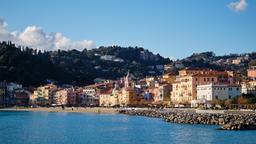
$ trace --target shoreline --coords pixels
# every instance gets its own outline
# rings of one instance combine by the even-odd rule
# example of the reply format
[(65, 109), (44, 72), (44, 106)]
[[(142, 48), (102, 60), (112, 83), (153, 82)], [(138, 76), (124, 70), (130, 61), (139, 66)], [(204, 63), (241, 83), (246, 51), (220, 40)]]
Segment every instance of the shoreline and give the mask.
[(86, 108), (82, 107), (75, 107), (74, 106), (73, 111), (71, 107), (67, 107), (63, 110), (62, 108), (58, 107), (53, 108), (53, 107), (46, 108), (44, 107), (40, 107), (38, 108), (1, 108), (0, 111), (20, 111), (37, 112), (59, 112), (76, 113), (89, 113), (106, 114), (117, 114), (119, 113), (118, 109), (114, 108), (107, 108), (97, 107), (89, 108), (91, 107)]

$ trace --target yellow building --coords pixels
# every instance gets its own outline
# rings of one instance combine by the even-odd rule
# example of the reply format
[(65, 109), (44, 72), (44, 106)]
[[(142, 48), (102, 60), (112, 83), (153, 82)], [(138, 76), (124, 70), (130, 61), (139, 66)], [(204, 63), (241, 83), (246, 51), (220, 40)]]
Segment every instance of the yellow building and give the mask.
[(36, 99), (36, 104), (41, 105), (43, 106), (52, 104), (53, 103), (53, 99), (55, 91), (57, 90), (57, 86), (52, 84), (47, 84), (49, 85), (42, 86), (37, 88), (33, 93), (33, 99)]
[(118, 98), (119, 92), (115, 90), (111, 89), (110, 90), (102, 92), (99, 96), (99, 105), (101, 106), (105, 106), (110, 107), (119, 105)]
[(119, 102), (120, 106), (130, 106), (135, 104), (136, 102), (136, 95), (134, 90), (133, 89), (129, 89), (123, 88), (121, 91), (118, 96), (119, 96), (118, 99), (119, 97)]
[(168, 73), (169, 74), (164, 74), (162, 77), (162, 81), (167, 83), (170, 84), (171, 84), (175, 81), (176, 77), (175, 75)]
[(114, 89), (113, 90), (111, 89), (107, 91), (101, 93), (100, 96), (100, 106), (130, 106), (135, 104), (136, 102), (136, 94), (132, 81), (130, 77), (129, 72), (128, 72), (127, 76), (123, 78), (124, 80), (124, 87), (122, 88), (120, 88), (118, 84), (116, 84)]

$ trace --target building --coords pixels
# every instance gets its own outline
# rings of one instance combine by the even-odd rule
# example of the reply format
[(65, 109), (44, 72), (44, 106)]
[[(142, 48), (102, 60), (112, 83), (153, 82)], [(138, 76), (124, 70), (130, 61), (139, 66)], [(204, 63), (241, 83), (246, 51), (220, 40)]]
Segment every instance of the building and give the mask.
[(7, 91), (7, 86), (6, 82), (0, 82), (0, 107), (4, 107), (8, 106), (6, 105)]
[(6, 102), (8, 106), (12, 106), (15, 105), (16, 98), (15, 98), (14, 94), (15, 90), (22, 89), (22, 85), (20, 84), (15, 83), (11, 82), (12, 83), (8, 83), (7, 86), (7, 97)]
[(242, 57), (237, 57), (237, 58), (232, 60), (232, 64), (238, 65), (245, 61), (246, 60)]
[(156, 78), (157, 77), (147, 77), (145, 80), (147, 87), (154, 87), (155, 86)]
[(107, 90), (101, 91), (100, 96), (100, 100), (99, 105), (102, 106), (131, 106), (136, 104), (140, 97), (136, 90), (135, 85), (132, 80), (130, 76), (129, 71), (128, 74), (123, 78), (121, 78), (120, 82), (116, 82), (114, 86), (114, 88), (111, 88)]
[(27, 91), (28, 90), (18, 89), (20, 90), (16, 90), (14, 93), (15, 103), (16, 106), (29, 106), (30, 102), (30, 98), (31, 92)]
[(76, 92), (74, 88), (70, 88), (68, 89), (67, 90), (67, 105), (70, 106), (76, 106), (77, 104), (77, 97)]
[(61, 90), (57, 90), (54, 95), (53, 99), (52, 104), (56, 104), (58, 106), (67, 105), (68, 103), (67, 98), (68, 100), (68, 89), (59, 89)]
[(135, 87), (131, 78), (129, 72), (128, 73), (124, 79), (124, 87), (120, 88), (120, 86), (116, 85), (115, 84), (115, 89), (114, 89), (116, 92), (118, 96), (118, 101), (120, 106), (131, 106), (136, 104), (137, 100), (137, 95), (135, 89)]
[(177, 69), (181, 69), (185, 67), (184, 66), (182, 62), (178, 61), (177, 62), (176, 61), (174, 65)]
[(252, 94), (256, 96), (256, 80), (252, 80), (252, 81), (243, 82), (241, 85), (242, 89), (241, 92), (244, 94)]
[(192, 75), (188, 75), (179, 77), (175, 83), (173, 83), (172, 89), (171, 102), (175, 104), (189, 104), (192, 100), (196, 100), (197, 94), (197, 85), (203, 85), (212, 83), (216, 83), (218, 82), (217, 77), (216, 75), (202, 74), (196, 74)]
[(57, 86), (53, 84), (49, 84), (45, 86), (38, 87), (33, 93), (34, 96), (32, 96), (35, 100), (37, 105), (44, 106), (49, 105), (53, 103), (54, 103), (54, 97), (55, 93), (57, 90)]
[(170, 84), (163, 84), (158, 87), (159, 95), (159, 100), (165, 102), (170, 102), (171, 98), (170, 100), (171, 89), (172, 89)]
[(251, 79), (256, 80), (256, 66), (251, 66), (247, 71), (247, 77)]
[(84, 103), (82, 103), (86, 106), (91, 106), (89, 107), (94, 106), (99, 106), (99, 96), (84, 95)]
[(107, 61), (113, 61), (115, 58), (115, 56), (111, 55), (102, 55), (104, 56), (100, 56), (100, 59)]
[(162, 82), (166, 83), (171, 84), (175, 82), (176, 76), (170, 73), (166, 73), (168, 74), (164, 74), (162, 77)]
[(87, 86), (89, 87), (85, 87), (83, 90), (83, 92), (87, 95), (92, 96), (96, 96), (97, 92), (97, 88), (94, 86), (95, 87)]
[(89, 85), (91, 86), (86, 86), (83, 90), (83, 95), (82, 95), (79, 97), (83, 99), (81, 101), (83, 106), (98, 106), (99, 104), (99, 94), (98, 96), (99, 91), (96, 85)]
[(15, 105), (14, 91), (18, 89), (21, 89), (22, 87), (22, 85), (14, 83), (8, 83), (4, 81), (5, 82), (0, 82), (0, 107), (6, 107)]
[(147, 89), (149, 90), (147, 91), (151, 94), (153, 102), (153, 103), (158, 104), (168, 103), (170, 102), (170, 94), (171, 88), (170, 84), (157, 84), (155, 87)]
[(231, 84), (228, 73), (225, 71), (218, 71), (208, 70), (202, 69), (204, 70), (196, 69), (185, 69), (180, 71), (179, 70), (179, 75), (177, 76), (175, 81), (172, 86), (171, 98), (171, 102), (174, 104), (190, 104), (192, 100), (196, 100), (197, 98), (197, 86), (200, 85), (205, 85), (213, 83), (214, 84), (218, 83), (227, 84)]
[(129, 89), (123, 88), (122, 88), (120, 93), (119, 91), (118, 97), (119, 105), (122, 106), (130, 106), (135, 105), (135, 104), (137, 100), (136, 96), (137, 98), (137, 96), (134, 89)]
[(77, 97), (79, 102), (77, 103), (81, 106), (99, 106), (99, 96), (89, 95), (88, 96), (85, 92), (81, 92), (79, 93), (78, 93)]
[(207, 85), (198, 85), (197, 88), (197, 100), (203, 100), (208, 101), (221, 100), (230, 99), (236, 96), (242, 95), (241, 94), (241, 86), (237, 85), (233, 85), (217, 84), (209, 84)]
[(119, 93), (120, 92), (112, 89), (111, 89), (101, 92), (99, 99), (99, 105), (101, 106), (105, 106), (110, 107), (119, 105), (118, 97)]

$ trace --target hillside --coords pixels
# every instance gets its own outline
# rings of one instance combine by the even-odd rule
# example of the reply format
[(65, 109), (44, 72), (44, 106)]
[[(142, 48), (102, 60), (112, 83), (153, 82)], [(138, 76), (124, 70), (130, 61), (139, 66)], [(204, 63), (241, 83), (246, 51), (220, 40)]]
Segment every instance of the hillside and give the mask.
[(158, 54), (156, 55), (142, 48), (134, 47), (128, 47), (126, 48), (117, 46), (103, 47), (96, 49), (89, 50), (85, 49), (81, 52), (76, 50), (62, 51), (61, 50), (55, 51), (42, 51), (25, 47), (17, 47), (10, 42), (2, 42), (0, 45), (0, 80), (13, 81), (21, 83), (24, 85), (33, 85), (35, 86), (43, 84), (47, 82), (47, 80), (56, 81), (62, 83), (78, 85), (85, 85), (93, 83), (95, 78), (116, 79), (125, 75), (129, 71), (136, 77), (140, 78), (149, 75), (160, 75), (163, 71), (163, 65), (171, 62), (170, 60), (162, 57)]
[(178, 60), (171, 64), (170, 68), (170, 72), (171, 71), (177, 72), (179, 69), (188, 68), (199, 68), (206, 69), (225, 70), (230, 70), (234, 71), (239, 72), (243, 75), (246, 75), (246, 70), (251, 66), (256, 65), (256, 52), (240, 54), (232, 54), (221, 56), (217, 56), (212, 52), (203, 52), (201, 53), (195, 53), (188, 57), (180, 60)]

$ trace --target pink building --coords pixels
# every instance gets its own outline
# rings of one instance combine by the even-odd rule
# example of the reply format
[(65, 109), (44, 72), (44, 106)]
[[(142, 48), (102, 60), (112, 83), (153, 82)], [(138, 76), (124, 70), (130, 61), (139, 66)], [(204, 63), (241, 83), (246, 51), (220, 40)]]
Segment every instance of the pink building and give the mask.
[(55, 95), (54, 100), (56, 105), (67, 105), (68, 90), (66, 89), (60, 89), (62, 90), (58, 90)]
[(73, 88), (69, 88), (71, 89), (68, 89), (67, 94), (67, 105), (69, 106), (73, 106), (77, 105), (77, 96), (76, 92)]

